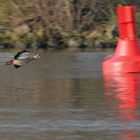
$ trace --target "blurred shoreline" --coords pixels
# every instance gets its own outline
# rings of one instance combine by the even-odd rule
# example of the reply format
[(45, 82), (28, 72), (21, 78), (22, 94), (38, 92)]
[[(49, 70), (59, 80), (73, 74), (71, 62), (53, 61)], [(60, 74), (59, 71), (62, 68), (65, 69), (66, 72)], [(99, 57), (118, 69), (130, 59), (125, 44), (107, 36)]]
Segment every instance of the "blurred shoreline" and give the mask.
[[(101, 1), (95, 0), (64, 0), (60, 1), (44, 0), (6, 0), (0, 0), (0, 48), (4, 48), (8, 49), (13, 48), (41, 49), (45, 49), (62, 50), (67, 48), (71, 50), (79, 49), (82, 50), (98, 49), (115, 48), (118, 39), (117, 18), (116, 9), (118, 5), (136, 5), (138, 10), (140, 3), (140, 1), (136, 0), (131, 2), (130, 1), (118, 0), (114, 1), (108, 0)], [(139, 17), (140, 13), (137, 9), (137, 16), (136, 14), (138, 29), (138, 33), (139, 31), (140, 21)]]

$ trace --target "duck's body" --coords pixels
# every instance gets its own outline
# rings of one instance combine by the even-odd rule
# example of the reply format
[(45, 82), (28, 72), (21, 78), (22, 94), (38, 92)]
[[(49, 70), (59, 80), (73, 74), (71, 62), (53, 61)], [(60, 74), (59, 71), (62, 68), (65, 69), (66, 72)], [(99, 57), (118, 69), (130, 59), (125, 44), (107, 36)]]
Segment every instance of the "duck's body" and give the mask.
[(31, 51), (22, 50), (24, 51), (19, 52), (15, 55), (13, 60), (8, 61), (4, 64), (9, 65), (13, 64), (15, 67), (16, 68), (18, 68), (25, 64), (29, 63), (29, 62), (38, 58), (42, 58), (41, 57), (39, 54), (35, 55), (32, 56), (30, 52)]

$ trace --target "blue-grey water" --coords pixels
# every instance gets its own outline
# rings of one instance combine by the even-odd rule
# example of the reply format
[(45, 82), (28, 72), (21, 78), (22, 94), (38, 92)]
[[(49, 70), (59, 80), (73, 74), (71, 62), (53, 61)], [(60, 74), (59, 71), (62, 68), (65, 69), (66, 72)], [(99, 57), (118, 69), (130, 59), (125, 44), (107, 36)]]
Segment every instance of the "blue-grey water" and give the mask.
[(118, 76), (106, 77), (102, 77), (102, 62), (104, 57), (112, 52), (104, 53), (106, 52), (53, 52), (49, 53), (41, 52), (44, 57), (41, 59), (28, 64), (16, 70), (13, 66), (5, 66), (4, 61), (11, 59), (16, 52), (1, 52), (0, 55), (0, 140), (140, 140), (140, 101), (139, 97), (140, 83), (140, 76), (136, 74), (122, 75)]

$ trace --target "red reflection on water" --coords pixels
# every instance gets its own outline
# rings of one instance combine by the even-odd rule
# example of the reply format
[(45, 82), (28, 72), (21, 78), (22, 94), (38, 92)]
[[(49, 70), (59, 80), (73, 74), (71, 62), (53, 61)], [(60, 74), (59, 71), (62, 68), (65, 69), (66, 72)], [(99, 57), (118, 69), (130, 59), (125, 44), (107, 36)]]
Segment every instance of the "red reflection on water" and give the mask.
[[(105, 93), (107, 101), (109, 104), (112, 110), (115, 110), (117, 113), (117, 117), (122, 120), (128, 122), (132, 122), (139, 119), (137, 111), (139, 107), (140, 85), (140, 74), (119, 74), (121, 75), (104, 76), (104, 81)], [(127, 130), (122, 132), (121, 137), (124, 140), (133, 140), (136, 138), (138, 138), (136, 132), (135, 128), (134, 130)]]
[(124, 131), (121, 135), (121, 138), (124, 140), (137, 140), (138, 139), (137, 135), (137, 131), (135, 130), (128, 130)]
[(104, 76), (104, 80), (105, 90), (106, 95), (111, 99), (115, 99), (119, 101), (118, 108), (130, 109), (135, 109), (137, 106), (137, 102), (140, 91), (140, 74), (122, 74), (120, 75)]

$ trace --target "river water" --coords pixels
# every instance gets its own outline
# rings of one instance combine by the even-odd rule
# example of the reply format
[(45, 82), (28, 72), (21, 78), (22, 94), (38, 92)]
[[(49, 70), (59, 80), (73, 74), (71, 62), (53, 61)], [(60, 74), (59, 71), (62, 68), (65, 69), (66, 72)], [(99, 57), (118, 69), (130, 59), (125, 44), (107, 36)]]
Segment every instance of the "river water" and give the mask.
[(111, 53), (99, 52), (63, 52), (41, 53), (44, 57), (40, 60), (35, 61), (24, 66), (16, 70), (13, 66), (7, 66), (3, 65), (4, 61), (11, 59), (16, 52), (1, 52), (0, 55), (0, 126), (0, 140), (139, 140), (140, 138), (140, 103), (139, 105), (140, 76), (136, 74), (123, 75), (110, 77), (102, 77), (102, 61), (105, 56)]

